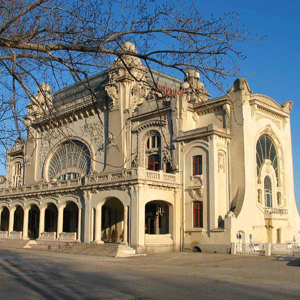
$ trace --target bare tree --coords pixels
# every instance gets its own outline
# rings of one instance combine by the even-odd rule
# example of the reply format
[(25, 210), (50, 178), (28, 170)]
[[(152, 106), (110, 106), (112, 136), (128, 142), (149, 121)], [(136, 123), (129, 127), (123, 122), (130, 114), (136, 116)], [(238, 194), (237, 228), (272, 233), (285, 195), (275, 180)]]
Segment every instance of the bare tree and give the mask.
[[(239, 72), (235, 62), (243, 57), (236, 47), (238, 43), (250, 38), (245, 29), (238, 24), (238, 17), (234, 14), (226, 14), (216, 19), (212, 16), (207, 19), (192, 5), (178, 3), (174, 6), (174, 1), (164, 1), (162, 5), (150, 0), (89, 0), (77, 1), (55, 0), (9, 0), (0, 2), (0, 75), (1, 96), (0, 111), (0, 140), (5, 147), (18, 136), (22, 136), (24, 128), (22, 117), (26, 114), (25, 108), (29, 98), (35, 102), (33, 87), (40, 86), (42, 82), (48, 82), (54, 90), (58, 90), (74, 82), (80, 81), (89, 89), (88, 76), (100, 72), (112, 64), (114, 58), (118, 57), (124, 64), (123, 55), (138, 57), (149, 68), (159, 69), (163, 68), (166, 73), (172, 70), (183, 72), (190, 68), (195, 69), (208, 80), (220, 87), (222, 77), (236, 76)], [(127, 40), (137, 45), (138, 53), (119, 46)]]

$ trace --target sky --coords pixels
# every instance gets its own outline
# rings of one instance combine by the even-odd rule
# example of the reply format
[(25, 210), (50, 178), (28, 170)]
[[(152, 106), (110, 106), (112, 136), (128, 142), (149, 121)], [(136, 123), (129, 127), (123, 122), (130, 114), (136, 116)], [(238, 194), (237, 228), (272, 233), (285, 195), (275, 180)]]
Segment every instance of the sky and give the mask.
[[(238, 64), (242, 73), (247, 73), (246, 79), (254, 93), (264, 94), (272, 98), (280, 104), (291, 99), (294, 103), (291, 113), (291, 124), (293, 151), (295, 194), (299, 212), (300, 210), (300, 103), (299, 99), (300, 89), (300, 10), (300, 1), (272, 0), (194, 0), (195, 5), (199, 11), (208, 16), (212, 14), (216, 17), (225, 13), (229, 13), (234, 12), (239, 14), (240, 21), (244, 23), (253, 36), (267, 36), (258, 43), (254, 41), (248, 41), (239, 45), (239, 50), (248, 57)], [(230, 78), (225, 81), (226, 85), (223, 89), (228, 90), (236, 78)], [(213, 97), (219, 96), (214, 90), (208, 90)]]
[[(239, 49), (248, 57), (244, 60), (239, 62), (238, 66), (247, 73), (246, 78), (253, 93), (263, 94), (269, 96), (280, 104), (289, 100), (293, 101), (293, 108), (291, 112), (291, 125), (294, 169), (295, 196), (299, 212), (300, 210), (300, 98), (300, 1), (272, 0), (250, 0), (246, 1), (242, 0), (208, 0), (204, 1), (195, 1), (196, 7), (205, 14), (212, 13), (216, 16), (226, 13), (235, 12), (239, 14), (240, 21), (244, 23), (253, 36), (267, 36), (258, 43), (249, 41), (239, 45)], [(230, 78), (226, 80), (228, 89), (232, 84), (235, 78)], [(213, 95), (213, 90), (209, 92)]]

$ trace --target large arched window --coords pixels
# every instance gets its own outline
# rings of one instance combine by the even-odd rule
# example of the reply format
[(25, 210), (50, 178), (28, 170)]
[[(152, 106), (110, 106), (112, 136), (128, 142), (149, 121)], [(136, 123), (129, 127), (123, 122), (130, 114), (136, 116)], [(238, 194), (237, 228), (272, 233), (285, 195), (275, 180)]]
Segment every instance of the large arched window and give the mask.
[(77, 140), (71, 140), (62, 144), (56, 151), (51, 158), (49, 165), (48, 172), (48, 176), (50, 181), (55, 180), (66, 180), (78, 178), (80, 175), (89, 173), (91, 161), (90, 156), (90, 152), (87, 146), (83, 143)]
[(270, 160), (272, 166), (273, 166), (276, 176), (277, 182), (278, 184), (278, 158), (276, 149), (275, 145), (273, 141), (268, 135), (265, 134), (261, 136), (257, 142), (256, 149), (257, 170), (257, 174), (259, 177), (259, 173), (262, 166), (265, 160)]
[(266, 176), (264, 180), (264, 189), (265, 205), (267, 207), (272, 207), (272, 185), (271, 180), (269, 176)]

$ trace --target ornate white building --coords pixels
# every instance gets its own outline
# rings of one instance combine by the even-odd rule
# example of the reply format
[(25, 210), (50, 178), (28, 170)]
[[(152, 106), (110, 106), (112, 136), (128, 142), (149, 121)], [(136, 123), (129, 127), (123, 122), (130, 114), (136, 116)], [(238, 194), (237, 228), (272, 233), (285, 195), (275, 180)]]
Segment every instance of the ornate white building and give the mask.
[[(294, 197), (293, 168), (290, 123), (291, 101), (279, 104), (267, 96), (252, 93), (245, 79), (237, 79), (227, 94), (222, 97), (211, 99), (200, 79), (199, 73), (188, 69), (184, 82), (153, 70), (151, 76), (138, 58), (123, 55), (122, 60), (117, 59), (108, 70), (89, 79), (94, 95), (88, 92), (82, 84), (75, 84), (52, 95), (49, 85), (44, 84), (39, 87), (37, 96), (31, 100), (25, 122), (28, 129), (28, 137), (26, 141), (18, 139), (13, 148), (7, 150), (7, 176), (1, 176), (0, 190), (1, 238), (36, 239), (40, 241), (70, 241), (86, 243), (100, 243), (107, 242), (128, 244), (140, 253), (158, 252), (197, 247), (203, 251), (228, 252), (233, 242), (254, 243), (285, 243), (300, 239), (300, 221)], [(134, 44), (125, 43), (126, 50), (136, 52)]]

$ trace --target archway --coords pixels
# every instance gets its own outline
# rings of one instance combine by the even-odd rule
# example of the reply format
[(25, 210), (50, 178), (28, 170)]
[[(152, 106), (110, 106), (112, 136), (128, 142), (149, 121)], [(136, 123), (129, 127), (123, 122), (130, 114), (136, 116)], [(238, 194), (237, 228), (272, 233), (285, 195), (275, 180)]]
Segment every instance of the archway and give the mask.
[(29, 211), (28, 219), (29, 217), (28, 224), (28, 237), (31, 239), (37, 239), (39, 236), (39, 227), (40, 211), (37, 205), (32, 205)]
[(119, 199), (115, 198), (111, 198), (106, 201), (102, 207), (102, 240), (105, 242), (119, 243), (123, 241), (124, 235), (124, 207), (122, 203)]
[(14, 220), (13, 231), (22, 232), (23, 230), (24, 211), (23, 211), (22, 207), (18, 205), (14, 213)]
[(74, 202), (70, 201), (66, 206), (64, 209), (63, 222), (63, 232), (69, 233), (74, 232), (76, 232), (77, 234), (78, 228), (78, 208), (76, 204)]
[(45, 232), (57, 232), (58, 213), (58, 211), (57, 207), (53, 203), (49, 203), (45, 211)]
[(147, 203), (145, 207), (145, 233), (148, 234), (166, 234), (170, 233), (170, 208), (169, 208), (171, 205), (164, 201), (152, 201), (148, 203)]
[(2, 212), (1, 215), (1, 231), (8, 231), (9, 229), (9, 211), (7, 207), (4, 207)]

